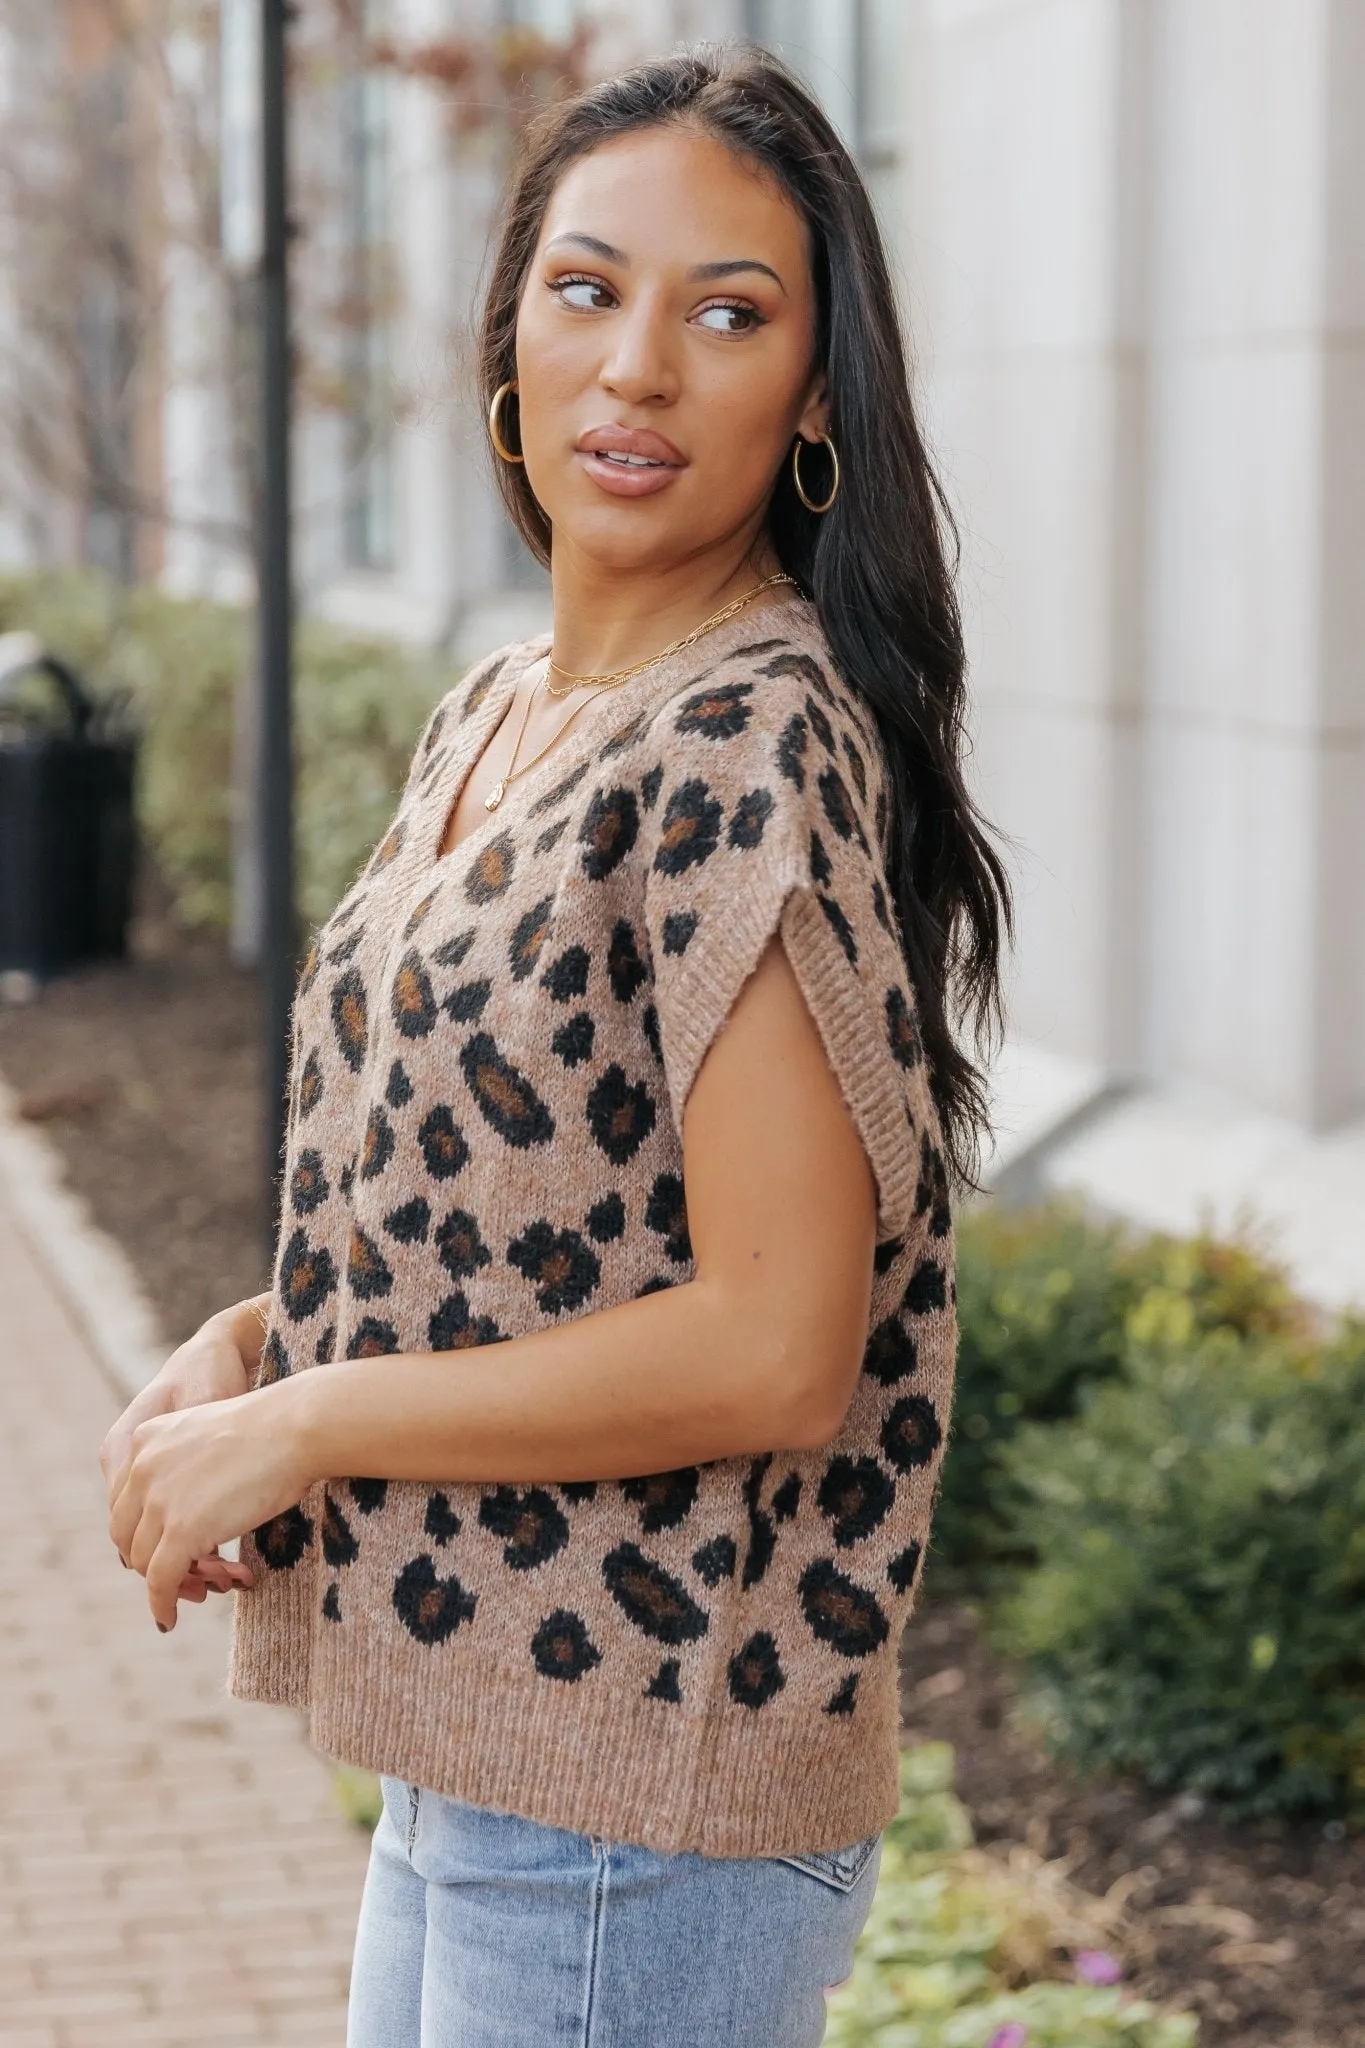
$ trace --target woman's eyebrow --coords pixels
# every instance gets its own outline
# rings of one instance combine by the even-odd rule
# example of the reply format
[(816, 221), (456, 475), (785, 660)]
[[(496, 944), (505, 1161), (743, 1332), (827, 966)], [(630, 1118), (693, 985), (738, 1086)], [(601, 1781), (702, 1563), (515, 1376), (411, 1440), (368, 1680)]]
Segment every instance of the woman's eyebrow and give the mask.
[[(697, 265), (688, 270), (689, 279), (694, 282), (713, 281), (745, 272), (758, 272), (770, 278), (786, 296), (785, 286), (779, 274), (768, 265), (756, 259), (727, 259)], [(597, 237), (577, 231), (565, 231), (552, 238), (546, 245), (547, 250), (566, 243), (579, 247), (603, 260), (628, 268), (631, 260), (626, 253)]]

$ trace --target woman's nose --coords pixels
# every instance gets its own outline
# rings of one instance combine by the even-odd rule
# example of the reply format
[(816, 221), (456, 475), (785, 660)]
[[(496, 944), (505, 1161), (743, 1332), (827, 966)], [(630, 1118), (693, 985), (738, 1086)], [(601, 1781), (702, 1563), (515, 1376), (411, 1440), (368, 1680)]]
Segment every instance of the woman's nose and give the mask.
[(670, 403), (678, 398), (680, 379), (662, 312), (642, 299), (611, 322), (611, 346), (598, 375), (601, 387), (627, 404)]

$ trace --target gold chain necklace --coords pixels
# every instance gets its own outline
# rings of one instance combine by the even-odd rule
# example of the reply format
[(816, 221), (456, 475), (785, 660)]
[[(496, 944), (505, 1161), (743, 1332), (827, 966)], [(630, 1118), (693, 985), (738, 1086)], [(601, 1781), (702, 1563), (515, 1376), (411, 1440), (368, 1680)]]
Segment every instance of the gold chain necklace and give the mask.
[(565, 670), (550, 657), (548, 661), (548, 670), (565, 679), (566, 688), (552, 688), (547, 676), (544, 687), (548, 695), (558, 698), (568, 695), (576, 687), (587, 683), (613, 687), (687, 647), (727, 620), (750, 603), (764, 590), (778, 584), (795, 584), (796, 579), (785, 572), (776, 572), (736, 598), (706, 619), (696, 628), (667, 646), (657, 654), (633, 665), (599, 675), (577, 675)]
[(551, 750), (578, 712), (597, 695), (617, 687), (634, 676), (692, 644), (744, 608), (765, 589), (780, 583), (795, 584), (796, 579), (784, 572), (776, 572), (702, 622), (695, 630), (675, 641), (655, 655), (629, 667), (600, 676), (573, 676), (568, 689), (552, 690), (548, 677), (551, 670), (567, 676), (547, 655), (547, 673), (541, 685), (549, 696), (562, 697), (585, 682), (599, 685), (576, 704), (548, 742), (520, 767), (516, 765), (536, 687), (528, 692), (509, 765), (484, 799), (484, 808), (491, 812), (499, 806), (511, 781), (526, 773)]

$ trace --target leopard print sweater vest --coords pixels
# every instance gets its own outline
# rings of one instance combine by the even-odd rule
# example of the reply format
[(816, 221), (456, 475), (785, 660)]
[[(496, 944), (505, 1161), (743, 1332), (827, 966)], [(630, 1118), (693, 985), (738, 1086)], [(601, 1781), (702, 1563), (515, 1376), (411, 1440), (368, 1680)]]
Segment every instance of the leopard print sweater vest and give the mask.
[(285, 1201), (262, 1379), (361, 1355), (438, 1351), (497, 1343), (687, 1280), (692, 1270), (679, 1132), (690, 1082), (767, 940), (779, 931), (874, 1169), (880, 1213), (865, 1365), (838, 1436), (816, 1452), (783, 1449), (619, 1480), (553, 1485), (399, 1483), (342, 1474), (242, 1542), (258, 1584), (236, 1600), (230, 1690), (307, 1710), (316, 1744), (336, 1756), (477, 1804), (664, 1851), (752, 1857), (841, 1847), (879, 1830), (897, 1810), (898, 1642), (916, 1591), (950, 1402), (956, 1341), (951, 1220), (922, 1048), (882, 866), (887, 800), (874, 718), (834, 670), (813, 609), (800, 601), (732, 621), (629, 684), (606, 723), (581, 722), (445, 860), (436, 856), (454, 797), (543, 641), (494, 655), (449, 693), (428, 721), (393, 826), (312, 947), (296, 996)]

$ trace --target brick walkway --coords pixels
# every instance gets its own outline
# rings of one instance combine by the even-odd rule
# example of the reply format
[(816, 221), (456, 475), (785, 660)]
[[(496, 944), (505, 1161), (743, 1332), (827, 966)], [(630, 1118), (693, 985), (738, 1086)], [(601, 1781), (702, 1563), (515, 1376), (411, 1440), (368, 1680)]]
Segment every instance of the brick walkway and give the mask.
[(185, 1608), (172, 1636), (157, 1635), (140, 1578), (121, 1570), (108, 1540), (97, 1448), (117, 1403), (0, 1205), (0, 1954), (0, 2048), (290, 2048), (343, 2048), (346, 1976), (367, 1844), (336, 1812), (325, 1767), (305, 1746), (294, 1715), (230, 1701), (224, 1691), (227, 1602)]

